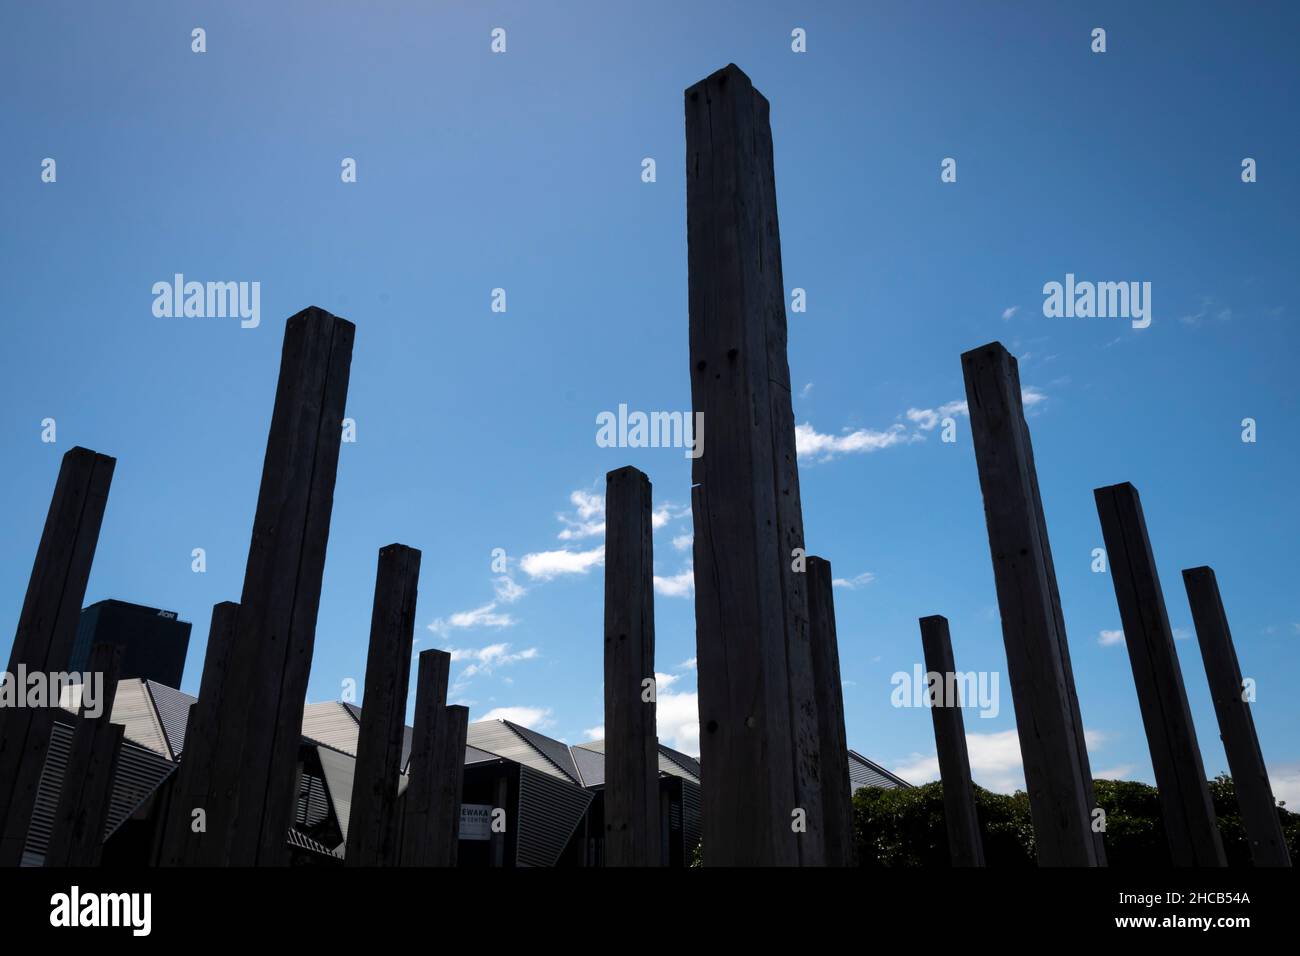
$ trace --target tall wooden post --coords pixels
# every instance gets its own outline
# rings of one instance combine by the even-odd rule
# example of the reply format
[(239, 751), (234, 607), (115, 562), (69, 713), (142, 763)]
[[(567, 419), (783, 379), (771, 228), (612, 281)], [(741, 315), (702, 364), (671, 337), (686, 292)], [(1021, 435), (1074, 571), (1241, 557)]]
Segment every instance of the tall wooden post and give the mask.
[(853, 811), (843, 699), (843, 687), (840, 669), (833, 595), (833, 574), (830, 562), (819, 557), (809, 556), (806, 567), (810, 626), (809, 630), (814, 669), (821, 761), (822, 798), (824, 811), (825, 861), (827, 866), (854, 866), (856, 857), (852, 819)]
[(98, 865), (109, 808), (118, 751), (125, 727), (111, 722), (121, 667), (122, 647), (108, 643), (97, 643), (91, 649), (88, 673), (82, 678), (92, 682), (98, 677), (100, 684), (96, 706), (99, 715), (91, 716), (86, 705), (84, 682), (82, 702), (70, 745), (69, 757), (64, 769), (60, 794), (44, 859), (45, 867), (88, 867)]
[(973, 439), (984, 505), (1010, 680), (1040, 865), (1094, 866), (1106, 863), (1101, 834), (1092, 830), (1094, 799), (1091, 774), (1029, 433), (1024, 417), (1017, 362), (1000, 343), (992, 343), (961, 355)]
[(1292, 865), (1249, 704), (1243, 692), (1243, 678), (1213, 569), (1208, 566), (1182, 570), (1183, 577), (1224, 747), (1255, 867)]
[[(937, 685), (931, 687), (929, 698), (941, 774), (946, 826), (953, 867), (983, 867), (985, 863), (961, 708), (955, 677), (956, 672), (947, 618), (937, 615), (919, 619), (927, 675), (939, 675)], [(948, 699), (944, 689), (953, 687), (954, 699)]]
[[(703, 849), (709, 865), (820, 865), (824, 860), (819, 752), (805, 576), (801, 571), (804, 543), (786, 341), (786, 319), (768, 102), (736, 66), (732, 64), (685, 90), (691, 384), (694, 414), (703, 414), (706, 433), (692, 466), (697, 645), (703, 786)], [(803, 816), (805, 833), (791, 824)]]
[[(67, 670), (115, 465), (115, 459), (77, 446), (64, 455), (41, 537), (12, 648), (8, 672), (16, 682), (19, 672), (48, 674)], [(0, 866), (20, 865), (52, 728), (54, 701), (49, 707), (0, 707)]]
[(352, 793), (345, 862), (350, 866), (387, 866), (397, 862), (397, 793), (400, 774), (421, 552), (397, 543), (381, 549), (379, 556), (365, 686)]
[(355, 328), (351, 323), (312, 306), (287, 320), (279, 376), (240, 607), (212, 763), (213, 788), (207, 809), (207, 833), (193, 836), (199, 840), (199, 862), (208, 865), (281, 865), (287, 862), (286, 837), (296, 797), (297, 764), (306, 686), (309, 676)]
[(1138, 492), (1129, 482), (1095, 489), (1094, 494), (1147, 739), (1159, 794), (1163, 823), (1175, 866), (1223, 866), (1227, 865), (1161, 589)]
[(607, 473), (604, 596), (605, 846), (607, 866), (657, 866), (661, 864), (658, 752), (656, 730), (652, 516), (652, 489), (646, 474), (627, 466)]
[(160, 866), (197, 865), (199, 844), (190, 838), (199, 819), (206, 828), (206, 810), (214, 783), (212, 776), (212, 763), (218, 737), (225, 686), (235, 635), (239, 605), (233, 602), (222, 602), (215, 605), (212, 612), (198, 699), (191, 705), (187, 720), (184, 745), (167, 809), (167, 817), (162, 831), (158, 859)]
[(468, 712), (466, 707), (445, 705), (451, 654), (438, 650), (426, 650), (419, 655), (415, 716), (400, 856), (401, 866), (454, 866), (456, 862)]

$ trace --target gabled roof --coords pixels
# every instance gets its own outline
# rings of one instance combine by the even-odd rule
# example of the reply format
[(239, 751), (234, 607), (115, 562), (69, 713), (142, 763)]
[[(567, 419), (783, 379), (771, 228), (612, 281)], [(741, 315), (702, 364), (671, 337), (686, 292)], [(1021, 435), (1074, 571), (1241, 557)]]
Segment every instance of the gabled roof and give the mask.
[(851, 788), (852, 793), (862, 787), (900, 788), (909, 789), (913, 786), (901, 778), (853, 750), (848, 751)]
[[(582, 772), (582, 781), (584, 786), (590, 787), (603, 786), (605, 781), (605, 741), (601, 739), (576, 745), (570, 749)], [(698, 760), (659, 743), (658, 766), (659, 772), (664, 775), (679, 777), (698, 784), (700, 780)]]

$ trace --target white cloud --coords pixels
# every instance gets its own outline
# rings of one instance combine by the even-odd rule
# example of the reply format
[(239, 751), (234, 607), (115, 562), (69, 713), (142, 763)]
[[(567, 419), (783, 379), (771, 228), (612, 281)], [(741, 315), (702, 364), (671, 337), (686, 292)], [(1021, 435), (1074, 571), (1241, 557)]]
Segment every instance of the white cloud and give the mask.
[(675, 536), (672, 540), (672, 545), (676, 550), (683, 551), (690, 549), (693, 544), (693, 532), (688, 532), (681, 535)]
[(605, 727), (602, 725), (596, 727), (583, 729), (583, 738), (584, 742), (589, 742), (599, 740), (603, 740), (605, 736)]
[(453, 629), (470, 629), (482, 627), (495, 628), (503, 628), (512, 626), (517, 622), (508, 614), (496, 612), (497, 602), (494, 601), (475, 609), (455, 613), (446, 618), (438, 618), (428, 625), (428, 629), (436, 634), (445, 635)]
[(1003, 320), (1010, 320), (1017, 312), (1020, 306), (1013, 306), (1007, 308), (1002, 311), (1001, 316)]
[[(1014, 729), (1005, 731), (986, 733), (967, 733), (966, 738), (973, 781), (981, 786), (994, 792), (1007, 793), (1026, 788), (1018, 732)], [(893, 772), (911, 783), (921, 783), (939, 779), (940, 774), (937, 755), (913, 753), (907, 760), (892, 768)], [(1106, 733), (1085, 728), (1084, 737), (1090, 752), (1109, 738)], [(1115, 768), (1126, 772), (1131, 768)]]
[(502, 603), (515, 603), (527, 593), (527, 589), (518, 584), (508, 576), (500, 576), (495, 579), (493, 585), (497, 600)]
[(594, 492), (585, 491), (580, 489), (570, 493), (570, 501), (575, 507), (576, 518), (563, 514), (557, 514), (557, 518), (567, 526), (558, 534), (559, 540), (575, 540), (604, 534), (606, 505), (604, 496)]
[(553, 725), (554, 721), (551, 717), (552, 712), (551, 708), (545, 708), (526, 706), (508, 706), (495, 708), (484, 715), (480, 720), (506, 720), (534, 730), (543, 730)]
[(1093, 773), (1094, 779), (1122, 780), (1129, 779), (1130, 775), (1134, 768), (1132, 764), (1122, 764), (1115, 766), (1098, 770)]
[(1032, 408), (1047, 400), (1047, 395), (1040, 390), (1032, 386), (1022, 387), (1022, 405), (1027, 408)]
[(1191, 633), (1186, 628), (1176, 627), (1173, 630), (1173, 636), (1175, 640), (1187, 640), (1191, 638)]
[(909, 408), (905, 414), (908, 420), (912, 422), (923, 431), (931, 431), (938, 426), (943, 418), (959, 414), (968, 415), (967, 401), (952, 401), (945, 404), (936, 409), (925, 409)]
[(692, 657), (678, 665), (678, 669), (682, 669), (695, 670), (697, 666), (697, 657)]
[(797, 457), (825, 461), (842, 454), (868, 453), (901, 444), (905, 444), (918, 439), (907, 434), (906, 428), (901, 424), (896, 424), (884, 431), (862, 429), (837, 435), (819, 433), (808, 422), (795, 427)]
[(850, 579), (838, 578), (833, 579), (832, 586), (853, 590), (870, 583), (875, 580), (875, 575), (871, 572), (864, 572)]
[(1300, 804), (1300, 762), (1295, 764), (1268, 766), (1268, 772), (1275, 800), (1283, 801), (1291, 811), (1295, 813)]
[(809, 382), (802, 388), (799, 394), (801, 398), (808, 398), (814, 387), (814, 383)]
[(688, 568), (676, 575), (665, 577), (657, 575), (653, 576), (653, 586), (656, 593), (666, 597), (690, 597), (694, 592), (694, 577), (693, 568)]
[(1103, 646), (1110, 646), (1122, 643), (1124, 639), (1124, 635), (1122, 630), (1100, 630), (1098, 637), (1098, 643)]
[(660, 741), (675, 749), (693, 756), (698, 756), (699, 744), (698, 694), (694, 693), (668, 693), (657, 693), (656, 709), (657, 733)]
[(680, 675), (669, 674), (660, 672), (655, 672), (656, 690), (656, 697), (678, 680), (682, 678)]
[(471, 662), (457, 678), (457, 685), (479, 673), (490, 674), (494, 668), (536, 658), (540, 652), (534, 647), (515, 652), (511, 652), (509, 643), (496, 643), (477, 649), (457, 648), (449, 649), (453, 663), (467, 661)]
[(546, 551), (527, 554), (520, 560), (520, 567), (529, 577), (544, 581), (566, 574), (586, 574), (593, 567), (604, 565), (604, 547), (602, 545), (587, 551), (576, 552), (565, 550)]

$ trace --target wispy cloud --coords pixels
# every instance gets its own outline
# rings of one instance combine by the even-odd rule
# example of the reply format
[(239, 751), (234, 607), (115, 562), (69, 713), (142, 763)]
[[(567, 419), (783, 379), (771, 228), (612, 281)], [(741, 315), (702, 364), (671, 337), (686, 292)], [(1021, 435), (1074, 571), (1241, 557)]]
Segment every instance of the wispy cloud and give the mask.
[(676, 575), (666, 577), (657, 575), (653, 576), (653, 585), (655, 593), (668, 597), (687, 597), (694, 594), (694, 579), (693, 568), (688, 568)]
[(814, 387), (814, 383), (810, 382), (803, 386), (799, 394), (800, 398), (808, 398), (810, 395)]
[(1003, 320), (1009, 320), (1019, 311), (1019, 306), (1013, 306), (1006, 308), (1002, 311), (1001, 316)]
[(676, 550), (683, 551), (690, 549), (693, 544), (693, 532), (689, 532), (676, 536), (672, 540), (672, 545)]
[(574, 515), (561, 513), (556, 516), (565, 526), (558, 534), (560, 540), (576, 540), (604, 534), (605, 528), (605, 499), (603, 495), (591, 491), (577, 490), (570, 494), (570, 501), (574, 506)]
[(506, 720), (534, 730), (543, 730), (552, 726), (555, 722), (552, 718), (552, 708), (525, 706), (507, 706), (494, 708), (486, 713), (480, 720)]
[(497, 611), (498, 602), (494, 601), (480, 607), (455, 613), (445, 618), (438, 618), (428, 625), (428, 629), (436, 634), (445, 635), (451, 631), (459, 629), (490, 628), (503, 628), (512, 626), (517, 622), (511, 615)]
[(1098, 643), (1102, 646), (1110, 646), (1122, 643), (1124, 639), (1124, 634), (1122, 630), (1108, 630), (1104, 629), (1099, 632), (1098, 639)]
[(952, 401), (940, 406), (936, 409), (928, 409), (909, 408), (905, 414), (908, 420), (924, 431), (931, 431), (939, 425), (944, 418), (959, 414), (968, 415), (967, 401)]
[(595, 567), (603, 565), (604, 559), (604, 545), (585, 551), (554, 550), (526, 554), (520, 561), (520, 569), (531, 578), (543, 581), (547, 581), (562, 575), (585, 574)]
[(871, 583), (875, 580), (875, 575), (871, 572), (864, 572), (852, 578), (835, 578), (832, 582), (832, 586), (846, 589), (853, 590)]
[(532, 647), (517, 652), (511, 651), (510, 643), (496, 643), (478, 649), (460, 648), (449, 648), (452, 663), (471, 661), (457, 679), (457, 684), (478, 674), (491, 674), (495, 668), (538, 658), (538, 648)]
[(915, 436), (909, 435), (903, 424), (896, 424), (884, 431), (861, 429), (834, 435), (817, 432), (812, 425), (806, 423), (795, 426), (797, 457), (827, 461), (839, 455), (868, 453), (918, 440)]

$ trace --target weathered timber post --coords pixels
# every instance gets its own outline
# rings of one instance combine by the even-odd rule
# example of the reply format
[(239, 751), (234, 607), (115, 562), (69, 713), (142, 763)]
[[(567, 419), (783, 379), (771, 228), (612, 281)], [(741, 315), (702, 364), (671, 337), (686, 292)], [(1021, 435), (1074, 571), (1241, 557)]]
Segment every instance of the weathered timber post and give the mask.
[(652, 490), (646, 474), (627, 466), (607, 473), (604, 592), (605, 849), (607, 866), (661, 866), (658, 751), (656, 729), (652, 515)]
[(82, 679), (93, 681), (97, 674), (102, 685), (95, 706), (99, 713), (93, 717), (86, 707), (84, 682), (82, 700), (63, 774), (60, 794), (44, 859), (45, 867), (88, 867), (98, 865), (109, 807), (118, 750), (125, 726), (113, 724), (111, 719), (121, 667), (122, 651), (120, 646), (98, 642), (91, 649), (88, 674)]
[(357, 750), (345, 860), (348, 866), (384, 866), (396, 863), (398, 837), (396, 811), (403, 742), (421, 552), (397, 543), (380, 550), (374, 599), (364, 695)]
[(1243, 690), (1243, 678), (1213, 569), (1208, 566), (1182, 570), (1183, 577), (1224, 747), (1255, 867), (1292, 865), (1249, 704)]
[(961, 355), (973, 439), (984, 505), (1012, 693), (1040, 865), (1095, 866), (1106, 863), (1101, 833), (1093, 830), (1093, 785), (1030, 438), (1024, 416), (1017, 362), (1000, 343), (994, 342)]
[(803, 556), (804, 543), (786, 341), (786, 319), (768, 103), (741, 70), (732, 64), (685, 90), (691, 384), (693, 410), (707, 428), (707, 446), (701, 428), (692, 469), (697, 643), (703, 784), (703, 850), (709, 865), (820, 865), (824, 860), (818, 733)]
[(416, 704), (400, 854), (400, 866), (455, 866), (456, 861), (468, 711), (465, 707), (445, 705), (451, 654), (438, 650), (426, 650), (419, 655)]
[(813, 661), (819, 733), (826, 866), (854, 866), (856, 857), (852, 821), (852, 799), (843, 703), (843, 686), (840, 670), (833, 593), (833, 575), (830, 562), (819, 557), (809, 556), (806, 567), (810, 626), (809, 631)]
[[(22, 608), (8, 666), (18, 692), (19, 672), (48, 674), (65, 671), (68, 664), (114, 470), (116, 459), (76, 446), (63, 457)], [(51, 707), (0, 707), (0, 866), (20, 865), (52, 728), (54, 701)]]
[(218, 737), (226, 681), (235, 635), (239, 605), (231, 601), (215, 604), (212, 612), (198, 699), (189, 708), (184, 745), (167, 809), (167, 817), (163, 827), (158, 855), (158, 864), (162, 866), (197, 865), (199, 842), (189, 839), (194, 827), (201, 821), (205, 828), (210, 793), (215, 785), (212, 776), (212, 762)]
[[(928, 702), (931, 709), (942, 782), (946, 828), (953, 867), (983, 867), (985, 863), (969, 760), (948, 620), (936, 614), (919, 620), (927, 675), (938, 675), (938, 683), (931, 686)], [(951, 698), (946, 691), (950, 686), (952, 690)]]
[(1129, 482), (1095, 489), (1094, 493), (1115, 592), (1159, 794), (1163, 822), (1174, 866), (1223, 866), (1227, 865), (1175, 648), (1138, 492)]
[(236, 630), (211, 766), (212, 791), (207, 810), (207, 833), (192, 835), (199, 840), (198, 862), (207, 865), (282, 865), (287, 862), (286, 835), (292, 816), (305, 693), (310, 668), (355, 329), (352, 323), (312, 306), (287, 320), (278, 382)]

